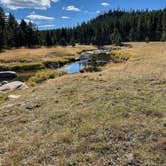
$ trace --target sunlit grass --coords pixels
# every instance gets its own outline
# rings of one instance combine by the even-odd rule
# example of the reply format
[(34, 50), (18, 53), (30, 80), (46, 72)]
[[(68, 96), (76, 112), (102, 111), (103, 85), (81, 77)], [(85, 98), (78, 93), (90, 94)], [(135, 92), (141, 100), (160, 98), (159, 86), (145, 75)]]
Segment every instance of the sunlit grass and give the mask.
[(52, 69), (46, 69), (36, 72), (36, 74), (34, 76), (30, 77), (28, 81), (27, 82), (28, 85), (31, 86), (35, 86), (35, 85), (43, 82), (49, 79), (53, 79), (53, 78), (62, 76), (66, 74), (68, 74), (64, 71), (59, 71)]
[[(131, 56), (127, 62), (116, 64), (108, 70), (104, 70), (97, 73), (90, 73), (66, 75), (46, 82), (38, 86), (33, 87), (21, 92), (21, 99), (12, 101), (5, 101), (1, 107), (0, 112), (0, 117), (1, 121), (0, 126), (0, 145), (2, 160), (2, 165), (85, 165), (93, 165), (97, 166), (106, 165), (165, 165), (165, 151), (163, 147), (165, 146), (165, 125), (166, 109), (165, 100), (166, 74), (165, 70), (166, 52), (166, 43), (131, 43), (132, 48), (123, 48), (115, 51), (131, 52)], [(43, 70), (42, 74), (34, 79), (34, 83), (38, 78), (45, 76), (46, 71)], [(134, 55), (135, 52), (140, 54)]]

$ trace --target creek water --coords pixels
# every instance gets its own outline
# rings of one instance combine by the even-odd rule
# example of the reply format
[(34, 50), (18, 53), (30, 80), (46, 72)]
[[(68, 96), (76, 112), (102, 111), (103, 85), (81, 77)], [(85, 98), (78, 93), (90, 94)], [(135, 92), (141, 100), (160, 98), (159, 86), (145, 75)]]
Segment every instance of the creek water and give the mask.
[(78, 73), (87, 66), (88, 60), (79, 60), (81, 61), (77, 61), (70, 64), (68, 64), (60, 68), (59, 70), (63, 70), (68, 72), (67, 73), (71, 74), (74, 73)]
[[(82, 52), (80, 56), (80, 60), (72, 63), (71, 64), (67, 64), (64, 66), (58, 69), (59, 70), (64, 70), (68, 72), (70, 74), (74, 73), (78, 73), (83, 69), (89, 66), (88, 65), (88, 64), (91, 59), (91, 55), (96, 54), (108, 54), (111, 52), (108, 50), (94, 50), (90, 51), (86, 51)], [(106, 64), (108, 61), (109, 60), (100, 59), (99, 58), (96, 62), (100, 65)]]

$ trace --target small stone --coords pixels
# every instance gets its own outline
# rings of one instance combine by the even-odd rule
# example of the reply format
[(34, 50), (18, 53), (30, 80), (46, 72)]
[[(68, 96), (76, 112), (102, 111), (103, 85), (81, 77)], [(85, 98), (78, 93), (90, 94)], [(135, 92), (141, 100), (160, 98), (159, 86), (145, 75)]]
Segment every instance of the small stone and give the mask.
[(17, 99), (21, 97), (21, 95), (10, 95), (9, 94), (8, 99)]
[(131, 153), (130, 153), (126, 155), (127, 160), (130, 161), (134, 160), (134, 155)]

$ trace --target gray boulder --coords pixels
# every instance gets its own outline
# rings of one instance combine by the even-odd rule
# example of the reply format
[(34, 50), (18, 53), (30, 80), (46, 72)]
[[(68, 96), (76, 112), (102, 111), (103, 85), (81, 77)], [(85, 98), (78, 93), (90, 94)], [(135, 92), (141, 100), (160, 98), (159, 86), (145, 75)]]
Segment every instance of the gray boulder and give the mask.
[(1, 71), (0, 74), (0, 80), (5, 81), (3, 80), (7, 81), (5, 80), (11, 80), (17, 77), (17, 76), (16, 72), (10, 71)]
[(28, 86), (24, 83), (19, 81), (15, 81), (7, 84), (3, 84), (5, 85), (0, 86), (0, 93), (5, 93), (10, 91), (19, 90), (23, 90), (28, 88)]

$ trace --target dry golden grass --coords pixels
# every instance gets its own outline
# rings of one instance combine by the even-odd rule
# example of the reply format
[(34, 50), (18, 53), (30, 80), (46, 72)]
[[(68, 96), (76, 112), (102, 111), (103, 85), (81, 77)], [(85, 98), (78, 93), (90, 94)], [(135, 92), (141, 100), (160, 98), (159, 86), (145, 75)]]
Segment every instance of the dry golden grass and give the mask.
[(106, 165), (139, 165), (143, 166), (147, 165), (160, 166), (164, 166), (166, 158), (164, 149), (166, 141), (165, 135), (166, 105), (165, 103), (166, 99), (166, 43), (131, 43), (133, 48), (122, 48), (126, 51), (139, 51), (139, 56), (133, 56), (128, 62), (110, 68), (101, 72), (95, 73), (76, 74), (68, 75), (48, 81), (40, 85), (21, 92), (14, 92), (22, 96), (17, 100), (12, 101), (7, 101), (0, 106), (0, 153), (1, 165), (5, 166), (12, 165), (20, 166), (29, 165), (38, 165), (42, 166), (49, 165), (61, 166), (74, 165), (93, 165), (97, 166)]
[(36, 62), (40, 61), (53, 59), (58, 61), (59, 60), (62, 58), (76, 58), (79, 56), (79, 52), (83, 51), (84, 50), (95, 49), (95, 47), (93, 46), (77, 45), (74, 47), (70, 46), (64, 47), (56, 46), (58, 47), (47, 48), (29, 49), (23, 49), (25, 48), (13, 50), (8, 50), (2, 53), (0, 53), (0, 62), (3, 63), (20, 62)]

